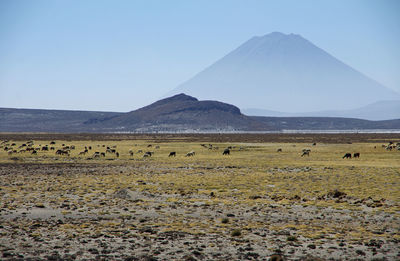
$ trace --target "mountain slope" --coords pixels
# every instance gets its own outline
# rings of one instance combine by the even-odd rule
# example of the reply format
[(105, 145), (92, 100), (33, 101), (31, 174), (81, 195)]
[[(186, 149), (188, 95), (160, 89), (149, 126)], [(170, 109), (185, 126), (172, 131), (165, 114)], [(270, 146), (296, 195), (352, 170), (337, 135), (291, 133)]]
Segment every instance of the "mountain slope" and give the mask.
[(287, 35), (275, 32), (261, 37), (254, 37), (186, 82), (174, 89), (170, 94), (183, 92), (201, 99), (207, 99), (211, 98), (234, 104), (240, 108), (256, 108), (280, 111), (288, 111), (297, 112), (302, 111), (345, 110), (360, 107), (381, 100), (400, 99), (400, 95), (369, 78), (338, 60), (299, 35), (291, 34)]
[(400, 119), (400, 100), (396, 101), (394, 100), (392, 101), (381, 101), (359, 108), (350, 110), (324, 111), (311, 112), (297, 113), (279, 112), (259, 109), (246, 109), (242, 110), (246, 115), (259, 116), (287, 117), (339, 117), (354, 118), (370, 120), (383, 120)]

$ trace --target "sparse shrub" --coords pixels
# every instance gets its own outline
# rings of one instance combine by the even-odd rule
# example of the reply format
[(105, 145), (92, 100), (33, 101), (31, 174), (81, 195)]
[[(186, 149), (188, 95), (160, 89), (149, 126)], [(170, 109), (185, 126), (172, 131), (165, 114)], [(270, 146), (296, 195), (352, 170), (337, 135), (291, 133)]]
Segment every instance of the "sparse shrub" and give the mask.
[(187, 255), (183, 257), (183, 260), (186, 261), (196, 261), (197, 259), (192, 256), (188, 255)]
[(229, 219), (227, 218), (223, 218), (221, 221), (221, 223), (225, 224), (229, 223)]
[(283, 256), (282, 256), (279, 254), (275, 254), (271, 256), (269, 260), (270, 261), (282, 261), (284, 260)]
[(236, 229), (232, 231), (231, 236), (236, 237), (241, 236), (241, 230), (240, 229)]
[(330, 191), (327, 195), (328, 197), (335, 198), (339, 198), (347, 196), (347, 194), (336, 189), (334, 191)]
[(259, 195), (253, 195), (248, 198), (251, 199), (255, 200), (261, 198), (263, 198)]
[(288, 236), (287, 239), (287, 241), (297, 241), (297, 240), (296, 236)]
[(139, 260), (150, 261), (157, 261), (158, 259), (156, 257), (148, 255), (146, 255), (140, 258), (142, 259)]

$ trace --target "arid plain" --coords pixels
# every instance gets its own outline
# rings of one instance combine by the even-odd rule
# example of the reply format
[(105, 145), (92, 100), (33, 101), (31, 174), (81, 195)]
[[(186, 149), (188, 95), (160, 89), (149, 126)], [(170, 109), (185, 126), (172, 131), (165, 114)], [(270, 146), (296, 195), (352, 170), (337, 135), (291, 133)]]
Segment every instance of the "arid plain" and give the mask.
[[(0, 259), (61, 260), (328, 260), (400, 260), (400, 151), (396, 145), (400, 140), (400, 134), (324, 134), (150, 135), (110, 135), (0, 134)], [(360, 153), (360, 157), (348, 159), (342, 157), (347, 153)], [(302, 156), (304, 150), (310, 150), (309, 155)], [(230, 155), (223, 155), (223, 151), (228, 148)], [(391, 141), (393, 149), (386, 149)], [(188, 152), (194, 152), (194, 156), (186, 156)], [(176, 152), (176, 156), (169, 156), (171, 152)]]

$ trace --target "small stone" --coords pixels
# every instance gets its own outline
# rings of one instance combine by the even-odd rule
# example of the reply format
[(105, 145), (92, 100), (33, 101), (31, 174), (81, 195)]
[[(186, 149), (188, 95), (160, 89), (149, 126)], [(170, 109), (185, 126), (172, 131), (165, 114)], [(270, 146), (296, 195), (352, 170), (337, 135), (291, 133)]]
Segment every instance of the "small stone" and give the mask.
[(356, 253), (359, 255), (365, 256), (366, 254), (364, 251), (360, 250), (356, 250)]

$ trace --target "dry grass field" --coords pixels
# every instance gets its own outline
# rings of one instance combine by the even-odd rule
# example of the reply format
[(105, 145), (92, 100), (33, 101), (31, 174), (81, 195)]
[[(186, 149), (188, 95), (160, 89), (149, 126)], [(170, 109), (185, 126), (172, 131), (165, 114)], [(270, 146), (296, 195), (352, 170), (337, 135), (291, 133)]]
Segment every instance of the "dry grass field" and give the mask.
[[(372, 136), (368, 139), (358, 140), (345, 135), (330, 136), (326, 134), (316, 138), (311, 135), (282, 137), (275, 142), (246, 136), (229, 140), (229, 136), (203, 137), (186, 135), (170, 137), (108, 138), (93, 135), (88, 138), (80, 135), (64, 137), (44, 135), (30, 144), (38, 153), (18, 152), (29, 147), (30, 135), (18, 135), (0, 144), (0, 259), (63, 260), (322, 260), (400, 260), (400, 151), (395, 148), (390, 151), (381, 146), (391, 141), (399, 143), (400, 137)], [(344, 153), (360, 153), (360, 158), (342, 159)], [(69, 155), (56, 155), (58, 149), (68, 151)], [(311, 149), (309, 155), (301, 156), (303, 149)], [(227, 147), (231, 147), (229, 155), (221, 155)], [(94, 156), (95, 152), (104, 153), (106, 156)], [(153, 152), (151, 156), (143, 157), (147, 151)], [(184, 156), (194, 150), (195, 156)], [(177, 157), (167, 156), (174, 151)], [(87, 147), (88, 153), (79, 155)], [(108, 147), (116, 152), (106, 152)], [(48, 144), (49, 151), (42, 150)], [(318, 140), (314, 146), (312, 140)]]

